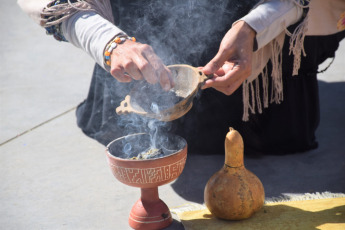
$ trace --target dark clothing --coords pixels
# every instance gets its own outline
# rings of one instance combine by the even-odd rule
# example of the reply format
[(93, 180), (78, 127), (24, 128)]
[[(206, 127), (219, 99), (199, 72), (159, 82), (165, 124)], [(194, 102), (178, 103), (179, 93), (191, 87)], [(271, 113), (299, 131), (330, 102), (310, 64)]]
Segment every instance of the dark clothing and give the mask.
[(307, 56), (301, 58), (301, 66), (298, 76), (292, 76), (293, 62), (293, 56), (289, 54), (289, 36), (286, 37), (283, 49), (283, 61), (282, 65), (283, 79), (283, 91), (284, 99), (281, 104), (272, 104), (266, 109), (264, 109), (262, 114), (251, 115), (248, 122), (243, 126), (239, 128), (247, 129), (241, 132), (246, 133), (244, 138), (246, 144), (247, 150), (255, 154), (259, 152), (264, 154), (271, 153), (277, 153), (282, 154), (286, 153), (301, 152), (312, 149), (317, 148), (318, 145), (316, 140), (315, 133), (320, 121), (320, 112), (318, 86), (317, 76), (318, 66), (328, 58), (334, 57), (340, 41), (345, 37), (345, 31), (333, 35), (323, 36), (309, 36), (305, 37), (304, 46)]
[[(233, 22), (247, 13), (259, 0), (244, 1), (240, 3), (236, 1), (207, 0), (195, 1), (176, 0), (170, 1), (160, 1), (156, 0), (146, 1), (134, 1), (116, 0), (111, 1), (115, 23), (120, 28), (131, 36), (135, 36), (138, 42), (146, 43), (152, 46), (155, 51), (166, 65), (183, 63), (195, 66), (203, 66), (217, 53), (220, 42), (226, 32), (230, 29)], [(108, 143), (115, 138), (135, 132), (146, 131), (148, 120), (137, 115), (119, 116), (115, 113), (115, 109), (129, 92), (135, 82), (129, 83), (120, 83), (98, 65), (95, 66), (93, 76), (88, 97), (78, 108), (77, 112), (78, 124), (86, 134), (104, 144)], [(210, 140), (217, 139), (224, 140), (224, 130), (228, 130), (227, 120), (225, 111), (231, 109), (228, 102), (228, 97), (210, 88), (204, 92), (196, 99), (192, 111), (186, 116), (165, 126), (169, 131), (181, 133), (185, 138), (188, 134), (193, 140), (198, 136), (196, 130), (202, 125), (206, 127), (211, 127), (219, 137), (211, 136)], [(241, 101), (240, 97), (234, 101), (238, 104), (237, 108), (241, 108)], [(209, 111), (214, 111), (214, 119), (210, 119)], [(240, 120), (243, 113), (239, 112), (235, 119)], [(219, 131), (218, 127), (222, 127), (223, 131)]]
[[(224, 154), (224, 138), (230, 127), (237, 129), (244, 138), (246, 153), (282, 153), (309, 150), (316, 147), (315, 132), (319, 122), (319, 113), (318, 90), (316, 74), (319, 65), (324, 59), (333, 55), (339, 42), (339, 38), (335, 35), (324, 37), (310, 37), (306, 38), (305, 46), (308, 56), (302, 59), (301, 68), (299, 76), (291, 77), (292, 65), (292, 57), (288, 55), (288, 41), (285, 42), (283, 63), (284, 101), (278, 105), (272, 104), (260, 114), (251, 115), (248, 122), (242, 122), (243, 107), (242, 96), (242, 88), (238, 89), (233, 95), (227, 96), (213, 89), (203, 90), (194, 100), (192, 109), (183, 117), (172, 122), (156, 122), (162, 132), (176, 133), (186, 139), (189, 147), (189, 152), (212, 154), (217, 153)], [(222, 38), (229, 29), (234, 21), (243, 16), (252, 8), (257, 1), (187, 1), (183, 0), (165, 1), (111, 1), (116, 25), (131, 36), (135, 36), (139, 42), (146, 43), (152, 46), (156, 53), (161, 57), (165, 64), (189, 64), (193, 66), (203, 66), (215, 56)], [(119, 116), (115, 113), (115, 109), (129, 92), (135, 82), (127, 83), (121, 83), (96, 64), (88, 97), (77, 109), (77, 116), (78, 124), (85, 134), (97, 140), (105, 145), (114, 139), (131, 133), (142, 132), (148, 132), (148, 124), (153, 121), (134, 114)], [(312, 48), (317, 44), (318, 49)]]

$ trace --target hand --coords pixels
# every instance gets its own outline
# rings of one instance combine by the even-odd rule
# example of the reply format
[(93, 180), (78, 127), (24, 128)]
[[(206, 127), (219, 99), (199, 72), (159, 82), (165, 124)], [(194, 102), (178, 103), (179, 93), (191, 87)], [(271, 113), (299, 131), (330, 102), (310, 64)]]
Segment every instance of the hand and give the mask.
[(202, 88), (203, 89), (211, 87), (227, 95), (231, 95), (242, 83), (245, 79), (251, 75), (252, 59), (254, 40), (256, 33), (250, 26), (243, 21), (239, 21), (227, 32), (222, 41), (218, 52), (214, 58), (202, 69), (205, 74), (214, 74), (215, 77), (206, 81)]
[(121, 82), (129, 82), (133, 80), (131, 79), (140, 80), (145, 79), (148, 83), (155, 84), (159, 82), (162, 88), (167, 91), (175, 85), (172, 79), (172, 75), (169, 69), (165, 66), (161, 60), (154, 52), (151, 46), (137, 42), (134, 42), (130, 40), (126, 40), (125, 42), (117, 46), (113, 51), (111, 55), (111, 59), (110, 72), (112, 76)]

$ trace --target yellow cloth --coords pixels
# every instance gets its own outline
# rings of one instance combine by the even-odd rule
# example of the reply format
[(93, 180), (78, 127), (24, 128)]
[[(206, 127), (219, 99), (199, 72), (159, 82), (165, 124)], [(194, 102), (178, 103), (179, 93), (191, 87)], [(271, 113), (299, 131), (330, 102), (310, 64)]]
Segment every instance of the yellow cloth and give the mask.
[(251, 230), (268, 230), (272, 229), (297, 230), (314, 230), (318, 229), (337, 230), (345, 230), (345, 198), (330, 198), (328, 199), (309, 200), (297, 201), (291, 201), (275, 203), (265, 204), (263, 208), (249, 219), (238, 221), (231, 221), (221, 220), (213, 217), (209, 210), (205, 208), (201, 210), (177, 213), (186, 230), (236, 230), (240, 229)]

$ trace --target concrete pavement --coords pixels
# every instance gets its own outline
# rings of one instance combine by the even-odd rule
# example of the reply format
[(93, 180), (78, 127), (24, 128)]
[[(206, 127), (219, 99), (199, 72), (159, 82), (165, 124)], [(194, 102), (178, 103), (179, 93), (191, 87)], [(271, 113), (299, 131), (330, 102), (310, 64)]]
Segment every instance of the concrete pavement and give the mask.
[[(93, 61), (81, 51), (68, 44), (58, 42), (48, 36), (21, 11), (14, 1), (7, 1), (2, 4), (0, 19), (10, 23), (0, 23), (1, 36), (0, 73), (0, 223), (0, 229), (12, 230), (61, 229), (73, 230), (84, 229), (129, 229), (127, 222), (129, 211), (140, 195), (139, 189), (123, 185), (114, 178), (107, 164), (105, 156), (105, 147), (84, 135), (77, 127), (73, 109), (86, 97), (93, 67)], [(337, 53), (337, 58), (329, 70), (320, 76), (321, 124), (317, 132), (320, 148), (305, 153), (283, 156), (266, 156), (261, 158), (245, 160), (246, 167), (257, 175), (263, 182), (267, 198), (290, 194), (324, 192), (345, 193), (345, 61), (345, 40)], [(223, 156), (207, 156), (189, 155), (184, 171), (178, 180), (159, 188), (160, 196), (171, 208), (190, 202), (203, 203), (203, 188), (209, 177), (223, 165)], [(176, 220), (169, 229), (183, 229), (182, 225)]]

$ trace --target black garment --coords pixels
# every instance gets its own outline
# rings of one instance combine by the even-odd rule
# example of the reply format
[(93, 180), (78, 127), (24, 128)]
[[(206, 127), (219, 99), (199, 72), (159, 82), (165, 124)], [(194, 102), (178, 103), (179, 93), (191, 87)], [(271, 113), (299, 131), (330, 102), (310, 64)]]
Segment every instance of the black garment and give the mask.
[[(305, 42), (305, 48), (308, 56), (302, 59), (299, 76), (291, 77), (292, 65), (292, 56), (288, 56), (288, 38), (285, 42), (283, 54), (283, 73), (284, 101), (278, 105), (272, 104), (260, 114), (255, 114), (250, 116), (249, 122), (242, 122), (243, 107), (241, 87), (233, 95), (227, 96), (213, 89), (207, 89), (203, 91), (195, 98), (191, 111), (178, 120), (168, 123), (156, 122), (162, 132), (176, 133), (186, 139), (189, 147), (189, 152), (206, 153), (224, 153), (224, 139), (229, 127), (233, 127), (240, 132), (244, 140), (246, 154), (253, 153), (273, 153), (277, 154), (308, 150), (316, 147), (315, 132), (319, 122), (319, 112), (318, 89), (316, 75), (319, 64), (328, 57), (332, 57), (344, 33), (321, 37), (306, 37)], [(235, 20), (246, 14), (257, 1), (187, 1), (183, 0), (165, 1), (124, 1), (118, 0), (112, 2), (116, 24), (131, 36), (135, 36), (139, 42), (150, 44), (166, 64), (186, 63), (195, 66), (203, 66), (216, 54), (220, 41)], [(134, 83), (120, 83), (96, 64), (88, 97), (77, 109), (77, 118), (79, 127), (89, 136), (106, 145), (112, 140), (130, 133), (147, 132), (149, 123), (153, 121), (134, 114), (119, 116), (115, 113), (115, 109), (129, 92)]]
[(283, 154), (288, 153), (301, 152), (316, 148), (318, 146), (315, 135), (316, 130), (319, 124), (320, 118), (319, 96), (318, 87), (317, 74), (319, 65), (328, 58), (335, 58), (335, 51), (338, 49), (339, 43), (345, 36), (345, 31), (336, 34), (325, 36), (309, 36), (305, 37), (304, 46), (307, 56), (301, 58), (301, 66), (298, 76), (292, 76), (293, 62), (293, 56), (289, 54), (289, 36), (286, 37), (283, 49), (283, 61), (282, 65), (283, 77), (283, 89), (284, 99), (281, 104), (272, 104), (259, 115), (251, 115), (246, 125), (239, 127), (245, 135), (244, 139), (247, 149), (247, 153), (258, 154), (258, 153), (267, 154)]
[[(226, 32), (230, 29), (233, 22), (247, 13), (259, 0), (243, 1), (202, 0), (198, 1), (192, 0), (183, 0), (161, 1), (157, 0), (141, 1), (111, 0), (116, 25), (131, 36), (135, 36), (139, 42), (146, 43), (152, 46), (157, 54), (167, 65), (181, 63), (196, 66), (203, 66), (217, 53), (220, 42)], [(135, 82), (129, 84), (117, 82), (110, 74), (103, 70), (100, 66), (96, 65), (94, 71), (88, 97), (77, 109), (77, 118), (79, 127), (89, 136), (106, 145), (115, 138), (135, 132), (146, 131), (149, 120), (135, 115), (117, 116), (115, 109), (129, 92)], [(221, 140), (219, 146), (223, 147), (224, 131), (228, 130), (227, 111), (233, 106), (229, 106), (228, 97), (223, 94), (212, 89), (208, 89), (197, 99), (191, 113), (175, 122), (160, 125), (169, 132), (175, 132), (184, 136), (188, 135), (189, 146), (193, 147), (193, 143), (199, 142), (198, 130), (200, 126), (211, 127), (206, 130), (206, 134), (213, 130), (208, 139), (212, 140)], [(238, 104), (237, 108), (241, 108), (241, 100), (240, 96), (233, 102)], [(241, 120), (242, 112), (238, 110), (236, 119)], [(214, 119), (210, 119), (210, 111)], [(205, 133), (203, 129), (199, 131)]]

